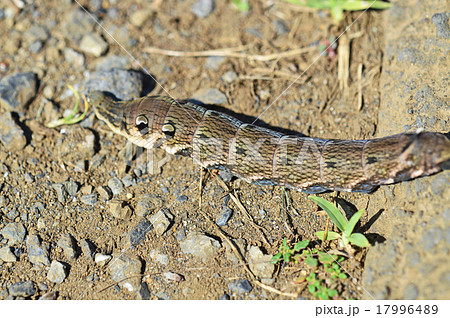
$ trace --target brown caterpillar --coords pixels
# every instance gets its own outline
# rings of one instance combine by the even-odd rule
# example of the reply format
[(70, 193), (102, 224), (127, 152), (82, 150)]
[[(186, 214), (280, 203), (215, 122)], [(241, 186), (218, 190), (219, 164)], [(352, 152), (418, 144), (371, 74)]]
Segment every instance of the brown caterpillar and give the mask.
[(391, 184), (433, 174), (450, 167), (450, 141), (444, 134), (432, 132), (404, 133), (377, 139), (361, 140), (331, 140), (285, 135), (281, 133), (252, 124), (247, 124), (229, 115), (202, 107), (187, 101), (177, 101), (167, 97), (156, 96), (152, 97), (148, 96), (128, 102), (117, 101), (103, 92), (95, 91), (89, 94), (88, 99), (89, 104), (94, 106), (97, 117), (105, 121), (113, 131), (124, 136), (137, 145), (146, 148), (160, 147), (173, 154), (191, 155), (195, 162), (206, 168), (214, 168), (225, 169), (250, 183), (285, 186), (298, 191), (316, 193), (330, 190), (368, 192), (380, 185)]

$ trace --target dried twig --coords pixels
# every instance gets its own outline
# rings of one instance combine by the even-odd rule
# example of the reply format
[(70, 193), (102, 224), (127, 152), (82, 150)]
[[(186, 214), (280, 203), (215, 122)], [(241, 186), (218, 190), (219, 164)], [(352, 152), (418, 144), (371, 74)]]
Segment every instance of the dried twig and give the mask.
[(199, 51), (182, 51), (168, 50), (155, 47), (146, 47), (143, 51), (147, 53), (164, 55), (176, 57), (199, 57), (216, 56), (220, 56), (236, 58), (241, 58), (258, 61), (269, 61), (277, 59), (298, 56), (298, 55), (310, 52), (317, 50), (315, 47), (308, 47), (296, 49), (284, 52), (281, 52), (265, 55), (252, 54), (237, 52), (242, 50), (245, 47), (226, 48), (213, 50)]

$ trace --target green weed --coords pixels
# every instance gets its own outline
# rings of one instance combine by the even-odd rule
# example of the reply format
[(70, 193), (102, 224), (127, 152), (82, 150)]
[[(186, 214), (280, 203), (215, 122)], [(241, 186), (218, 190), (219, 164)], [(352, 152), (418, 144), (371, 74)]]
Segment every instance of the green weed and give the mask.
[(344, 11), (357, 11), (369, 9), (387, 9), (391, 7), (391, 3), (386, 2), (377, 0), (373, 1), (353, 0), (284, 0), (287, 2), (298, 5), (316, 9), (329, 9), (333, 18), (337, 22), (342, 21), (344, 17)]
[(80, 99), (80, 97), (77, 91), (70, 85), (68, 85), (69, 89), (71, 89), (76, 99), (76, 103), (74, 108), (71, 113), (67, 116), (63, 118), (52, 121), (49, 123), (45, 125), (50, 128), (54, 128), (62, 125), (66, 125), (75, 124), (83, 120), (86, 116), (88, 109), (88, 104), (84, 95), (82, 95), (85, 107), (85, 111), (80, 115), (78, 114), (78, 110)]
[(344, 216), (338, 208), (333, 204), (325, 199), (314, 196), (308, 197), (314, 202), (320, 206), (328, 215), (333, 222), (339, 229), (343, 233), (332, 232), (334, 231), (329, 231), (325, 239), (325, 231), (319, 231), (314, 234), (319, 237), (322, 241), (329, 240), (339, 240), (339, 245), (344, 248), (349, 246), (350, 243), (357, 246), (362, 247), (368, 247), (369, 243), (367, 239), (363, 234), (359, 233), (352, 233), (356, 224), (363, 214), (365, 209), (363, 209), (357, 212), (347, 221)]

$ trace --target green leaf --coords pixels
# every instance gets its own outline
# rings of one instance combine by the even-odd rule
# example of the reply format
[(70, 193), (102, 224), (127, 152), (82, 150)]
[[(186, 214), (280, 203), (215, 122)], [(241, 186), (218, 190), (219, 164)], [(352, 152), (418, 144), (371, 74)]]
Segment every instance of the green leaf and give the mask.
[(309, 196), (309, 200), (310, 199), (317, 204), (327, 213), (330, 218), (342, 232), (344, 232), (346, 223), (348, 222), (346, 220), (338, 208), (330, 202), (322, 198), (315, 196)]
[(316, 288), (314, 288), (316, 287), (312, 285), (308, 285), (308, 289), (311, 294), (313, 294), (314, 293)]
[(276, 264), (281, 258), (282, 257), (282, 253), (280, 253), (282, 252), (278, 253), (272, 257), (271, 262), (272, 264)]
[(357, 233), (353, 233), (348, 239), (350, 243), (360, 247), (367, 247), (370, 245), (368, 240), (367, 239), (363, 234)]
[(305, 248), (309, 245), (310, 241), (308, 240), (304, 240), (299, 242), (294, 246), (294, 251), (298, 251)]
[(68, 85), (69, 89), (73, 92), (76, 100), (74, 109), (72, 111), (69, 115), (63, 118), (54, 120), (49, 123), (45, 125), (50, 128), (54, 128), (62, 125), (66, 125), (75, 124), (85, 119), (86, 115), (88, 111), (88, 104), (84, 95), (83, 96), (82, 94), (85, 107), (85, 111), (80, 115), (77, 115), (79, 105), (80, 97), (77, 91), (70, 85)]
[(286, 263), (289, 263), (290, 261), (291, 254), (289, 253), (285, 253), (284, 255), (283, 253), (283, 258)]
[(316, 267), (318, 265), (318, 261), (317, 259), (312, 257), (309, 257), (304, 261), (306, 265), (313, 267)]
[(334, 262), (337, 258), (337, 256), (336, 255), (332, 255), (327, 253), (322, 252), (318, 255), (320, 263), (330, 264)]
[[(326, 240), (333, 240), (338, 239), (342, 236), (340, 234), (333, 231), (328, 231), (327, 237)], [(319, 231), (314, 234), (319, 237), (320, 240), (324, 241), (324, 239), (325, 231)]]
[(341, 279), (346, 279), (347, 277), (347, 275), (343, 273), (341, 273), (337, 276)]
[(344, 234), (349, 237), (351, 235), (356, 224), (363, 214), (364, 213), (364, 209), (362, 209), (354, 214), (350, 219), (345, 228)]
[(232, 2), (236, 7), (239, 11), (244, 12), (248, 11), (250, 7), (249, 2), (248, 0), (231, 0)]
[(336, 289), (329, 289), (328, 292), (328, 296), (332, 298), (333, 297), (337, 295), (338, 293)]

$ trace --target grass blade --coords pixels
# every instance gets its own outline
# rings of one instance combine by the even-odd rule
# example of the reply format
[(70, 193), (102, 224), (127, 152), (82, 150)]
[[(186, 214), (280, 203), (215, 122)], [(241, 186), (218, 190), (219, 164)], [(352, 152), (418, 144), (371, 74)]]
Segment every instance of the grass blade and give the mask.
[(317, 204), (327, 213), (330, 218), (342, 232), (344, 232), (347, 222), (346, 220), (340, 211), (335, 205), (328, 201), (322, 198), (315, 196), (309, 196), (309, 200), (310, 199)]

